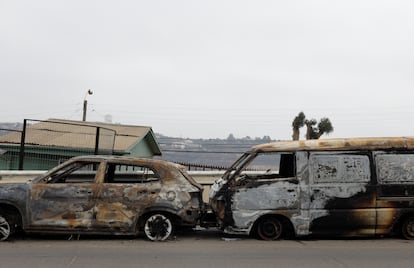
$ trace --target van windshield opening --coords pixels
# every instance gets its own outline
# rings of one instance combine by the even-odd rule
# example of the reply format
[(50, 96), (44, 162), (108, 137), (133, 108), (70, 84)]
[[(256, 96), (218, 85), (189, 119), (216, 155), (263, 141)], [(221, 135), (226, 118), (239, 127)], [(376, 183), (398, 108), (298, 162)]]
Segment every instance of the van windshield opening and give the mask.
[(295, 157), (294, 153), (259, 153), (243, 162), (243, 166), (240, 166), (238, 170), (235, 171), (235, 181), (248, 179), (261, 180), (268, 180), (284, 178), (290, 178), (295, 177)]
[(233, 179), (235, 174), (239, 172), (241, 172), (240, 171), (246, 163), (248, 163), (252, 157), (252, 155), (248, 153), (244, 153), (239, 159), (235, 161), (232, 165), (224, 174), (222, 178), (227, 181), (229, 181)]

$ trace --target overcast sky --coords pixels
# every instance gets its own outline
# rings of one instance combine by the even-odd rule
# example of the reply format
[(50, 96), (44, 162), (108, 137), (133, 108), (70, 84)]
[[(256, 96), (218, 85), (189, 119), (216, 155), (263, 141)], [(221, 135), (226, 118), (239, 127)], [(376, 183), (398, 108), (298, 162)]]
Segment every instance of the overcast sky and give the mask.
[(114, 123), (151, 126), (155, 132), (171, 136), (198, 138), (225, 138), (231, 133), (238, 137), (261, 137), (268, 135), (275, 139), (291, 139), (291, 121), (302, 110), (308, 118), (329, 117), (336, 130), (328, 137), (387, 136), (414, 136), (414, 128), (414, 1), (350, 0), (337, 1), (331, 0), (291, 1), (273, 0), (263, 1), (219, 0), (198, 1), (194, 0), (76, 1), (38, 1), (0, 0), (0, 87), (1, 93), (0, 122), (22, 122), (23, 118), (42, 119), (55, 118), (82, 120), (82, 103), (89, 88), (95, 93), (88, 97), (87, 121), (104, 121), (106, 115), (111, 115)]

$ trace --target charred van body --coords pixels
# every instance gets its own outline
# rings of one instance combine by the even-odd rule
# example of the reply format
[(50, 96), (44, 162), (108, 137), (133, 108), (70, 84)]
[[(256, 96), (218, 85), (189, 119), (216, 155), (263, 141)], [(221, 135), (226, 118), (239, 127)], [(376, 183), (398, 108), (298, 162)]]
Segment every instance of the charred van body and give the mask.
[(256, 234), (263, 239), (271, 240), (276, 239), (289, 232), (297, 236), (316, 234), (325, 234), (351, 236), (385, 235), (397, 231), (402, 233), (405, 238), (414, 239), (414, 138), (399, 138), (363, 138), (277, 142), (256, 146), (247, 152), (211, 187), (210, 202), (222, 227), (229, 233)]

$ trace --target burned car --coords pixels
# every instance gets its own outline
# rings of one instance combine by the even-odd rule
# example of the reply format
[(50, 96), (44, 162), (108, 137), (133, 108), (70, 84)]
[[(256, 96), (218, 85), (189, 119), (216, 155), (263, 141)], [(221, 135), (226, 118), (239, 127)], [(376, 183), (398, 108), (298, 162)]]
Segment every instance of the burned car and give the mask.
[(392, 138), (357, 138), (277, 142), (255, 146), (240, 157), (223, 176), (215, 182), (210, 191), (210, 202), (225, 232), (239, 234), (254, 234), (265, 240), (276, 240), (286, 234), (299, 236), (312, 235), (365, 236), (380, 236), (398, 233), (407, 239), (414, 239), (414, 138), (402, 137)]
[(180, 166), (167, 162), (157, 160), (115, 156), (82, 156), (73, 158), (53, 169), (42, 176), (26, 183), (6, 183), (0, 184), (0, 240), (6, 240), (15, 230), (20, 229), (27, 233), (88, 234), (134, 235), (142, 231), (149, 240), (162, 241), (170, 238), (175, 228), (182, 226), (191, 227), (195, 226), (200, 216), (202, 205), (202, 186), (195, 182)]

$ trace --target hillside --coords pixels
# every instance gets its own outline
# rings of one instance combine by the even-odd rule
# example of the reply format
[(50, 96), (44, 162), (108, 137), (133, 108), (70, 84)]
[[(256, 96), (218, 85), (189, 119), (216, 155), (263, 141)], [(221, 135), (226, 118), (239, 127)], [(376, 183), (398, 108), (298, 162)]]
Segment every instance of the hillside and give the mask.
[(0, 135), (1, 135), (5, 134), (9, 132), (8, 130), (22, 130), (23, 126), (23, 124), (21, 123), (0, 123)]

